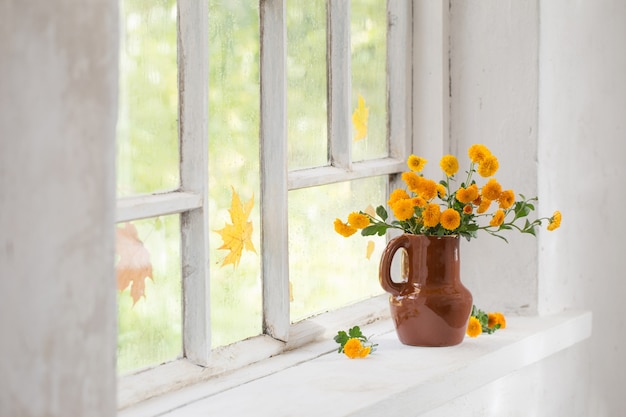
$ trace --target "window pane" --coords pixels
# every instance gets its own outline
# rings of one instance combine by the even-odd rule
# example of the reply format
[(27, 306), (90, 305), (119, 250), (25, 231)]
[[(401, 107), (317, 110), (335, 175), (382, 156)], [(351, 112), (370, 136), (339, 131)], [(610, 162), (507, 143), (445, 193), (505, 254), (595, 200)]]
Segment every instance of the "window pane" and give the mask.
[[(378, 262), (385, 244), (385, 237), (363, 237), (358, 234), (346, 239), (335, 232), (333, 224), (337, 217), (345, 222), (349, 213), (366, 209), (369, 204), (375, 207), (385, 202), (386, 177), (375, 177), (360, 180), (291, 191), (289, 195), (289, 249), (290, 277), (292, 289), (291, 320), (296, 321), (320, 312), (340, 307), (382, 293), (378, 280)], [(374, 245), (374, 250), (368, 260), (366, 254), (370, 240)]]
[(288, 87), (287, 98), (288, 130), (289, 146), (288, 151), (289, 169), (293, 170), (328, 165), (327, 136), (326, 57), (326, 3), (322, 0), (287, 1), (287, 77)]
[[(213, 347), (221, 346), (262, 333), (262, 306), (260, 272), (260, 214), (258, 202), (260, 198), (259, 137), (259, 16), (258, 3), (245, 0), (209, 0), (209, 9), (209, 202), (211, 301), (211, 326)], [(249, 221), (252, 226), (252, 234), (249, 240), (256, 252), (249, 250), (251, 246), (244, 246), (239, 256), (235, 256), (237, 251), (230, 247), (222, 248), (225, 242), (219, 231), (231, 226), (242, 239)], [(245, 218), (235, 215), (238, 211), (233, 199), (236, 194), (243, 208), (253, 201), (250, 213)]]
[(388, 156), (386, 132), (387, 117), (386, 112), (386, 0), (361, 0), (351, 2), (351, 20), (352, 100), (353, 106), (356, 110), (359, 96), (363, 97), (365, 105), (368, 109), (367, 136), (363, 139), (355, 141), (353, 145), (353, 161), (358, 161)]
[(156, 0), (148, 2), (139, 0), (120, 0), (121, 18), (119, 110), (117, 140), (117, 182), (118, 196), (149, 193), (178, 188), (179, 182), (177, 124), (177, 70), (176, 0)]
[(126, 223), (117, 225), (116, 242), (116, 265), (118, 288), (118, 372), (125, 372), (157, 364), (175, 359), (181, 355), (182, 345), (180, 228), (179, 215), (171, 215)]

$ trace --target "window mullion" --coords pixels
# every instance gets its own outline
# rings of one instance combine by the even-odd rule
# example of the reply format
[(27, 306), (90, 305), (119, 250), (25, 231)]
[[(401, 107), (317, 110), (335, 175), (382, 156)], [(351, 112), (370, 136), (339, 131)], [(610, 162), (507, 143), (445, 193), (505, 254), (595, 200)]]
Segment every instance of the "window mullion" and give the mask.
[(122, 198), (117, 200), (116, 216), (116, 222), (125, 222), (170, 214), (179, 213), (202, 207), (202, 196), (198, 194), (186, 192), (175, 191), (167, 193), (135, 196)]
[[(403, 161), (403, 170), (407, 169), (404, 162), (413, 149), (412, 112), (412, 55), (413, 51), (412, 44), (413, 18), (412, 14), (413, 4), (410, 0), (387, 0), (388, 27), (387, 38), (387, 100), (389, 156)], [(405, 187), (400, 175), (393, 175), (389, 177), (387, 195), (394, 189)], [(388, 233), (387, 237), (390, 238), (394, 234)]]
[(289, 299), (289, 288), (287, 182), (287, 139), (286, 60), (286, 0), (266, 0), (260, 2), (260, 30), (261, 40), (260, 63), (261, 101), (260, 105), (261, 121), (260, 131), (261, 185), (261, 229), (263, 292), (263, 328), (265, 333), (277, 339), (287, 341), (290, 324)]
[(351, 48), (350, 25), (350, 2), (343, 0), (328, 0), (327, 7), (327, 64), (328, 72), (327, 76), (328, 82), (328, 134), (330, 158), (331, 165), (340, 168), (351, 170), (352, 152), (351, 125)]
[(305, 188), (371, 177), (381, 175), (386, 175), (398, 173), (405, 169), (406, 165), (405, 159), (383, 158), (356, 162), (351, 165), (350, 171), (346, 171), (345, 169), (331, 166), (318, 167), (290, 172), (288, 185), (290, 190)]
[(210, 296), (208, 250), (208, 76), (208, 1), (190, 0), (178, 0), (178, 58), (179, 80), (179, 127), (181, 191), (194, 193), (200, 196), (202, 203), (201, 207), (181, 213), (181, 246), (183, 289), (183, 342), (184, 356), (193, 362), (202, 365), (207, 365), (211, 349), (210, 330)]

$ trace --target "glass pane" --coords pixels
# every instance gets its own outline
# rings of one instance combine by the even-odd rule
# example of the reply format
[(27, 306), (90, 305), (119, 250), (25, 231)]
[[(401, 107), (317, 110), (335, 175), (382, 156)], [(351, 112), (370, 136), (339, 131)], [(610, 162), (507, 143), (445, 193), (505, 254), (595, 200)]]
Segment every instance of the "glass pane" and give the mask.
[[(369, 204), (375, 207), (385, 202), (386, 177), (376, 177), (292, 191), (289, 194), (289, 234), (290, 276), (292, 291), (291, 320), (296, 321), (321, 312), (340, 307), (383, 293), (378, 281), (378, 262), (386, 242), (384, 237), (364, 237), (356, 234), (346, 239), (334, 231), (334, 222), (337, 217), (345, 222), (349, 213), (366, 209)], [(374, 244), (373, 252), (367, 258), (368, 246)]]
[(182, 351), (181, 276), (180, 240), (180, 228), (179, 215), (172, 215), (125, 223), (116, 225), (116, 266), (118, 289), (118, 372), (125, 372), (162, 363), (179, 357)]
[(289, 144), (288, 151), (289, 169), (292, 170), (328, 165), (327, 136), (326, 56), (326, 5), (324, 0), (309, 1), (287, 1), (287, 74), (288, 140)]
[[(209, 0), (209, 9), (209, 203), (211, 303), (212, 346), (221, 346), (260, 334), (262, 330), (262, 306), (260, 272), (260, 214), (258, 201), (260, 197), (259, 158), (259, 16), (258, 3), (245, 0)], [(237, 257), (237, 250), (231, 246), (222, 248), (225, 243), (222, 232), (230, 229), (248, 243)], [(233, 201), (235, 195), (241, 203), (241, 212)], [(250, 237), (244, 236), (248, 231), (248, 221), (252, 228)], [(251, 206), (250, 212), (246, 213), (246, 206), (249, 202)]]
[(359, 97), (362, 97), (368, 110), (367, 127), (367, 133), (364, 139), (355, 139), (353, 146), (353, 161), (358, 161), (388, 156), (386, 132), (387, 115), (386, 106), (386, 0), (360, 0), (351, 2), (351, 28), (352, 96), (353, 110), (357, 109)]
[(178, 188), (179, 182), (177, 124), (177, 69), (176, 0), (156, 0), (148, 2), (140, 0), (121, 0), (120, 76), (119, 109), (117, 135), (117, 186), (118, 196), (152, 193), (159, 191)]

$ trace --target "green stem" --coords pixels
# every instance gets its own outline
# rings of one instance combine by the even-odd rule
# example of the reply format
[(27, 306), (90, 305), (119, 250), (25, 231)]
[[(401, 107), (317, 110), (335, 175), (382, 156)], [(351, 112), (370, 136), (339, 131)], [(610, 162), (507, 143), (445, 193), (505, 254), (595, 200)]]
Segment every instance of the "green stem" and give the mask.
[(470, 168), (468, 172), (467, 178), (465, 184), (465, 188), (467, 188), (470, 184), (472, 174), (475, 170), (474, 169), (475, 163), (473, 162), (470, 163)]

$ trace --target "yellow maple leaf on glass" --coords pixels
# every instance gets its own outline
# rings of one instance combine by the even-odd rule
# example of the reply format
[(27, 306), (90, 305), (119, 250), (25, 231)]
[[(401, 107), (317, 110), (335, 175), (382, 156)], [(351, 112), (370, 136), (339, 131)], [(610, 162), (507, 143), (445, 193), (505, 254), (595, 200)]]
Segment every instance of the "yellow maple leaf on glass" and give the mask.
[(365, 101), (361, 95), (359, 95), (358, 100), (358, 105), (354, 112), (352, 116), (352, 120), (355, 131), (354, 140), (355, 142), (366, 138), (367, 136), (369, 108), (365, 106)]
[(251, 238), (253, 230), (253, 223), (247, 219), (254, 205), (254, 196), (243, 206), (238, 195), (233, 188), (232, 202), (229, 211), (232, 224), (226, 224), (224, 228), (216, 231), (222, 238), (224, 244), (217, 249), (230, 251), (222, 262), (221, 267), (230, 264), (237, 268), (242, 255), (243, 249), (257, 253), (252, 242)]

